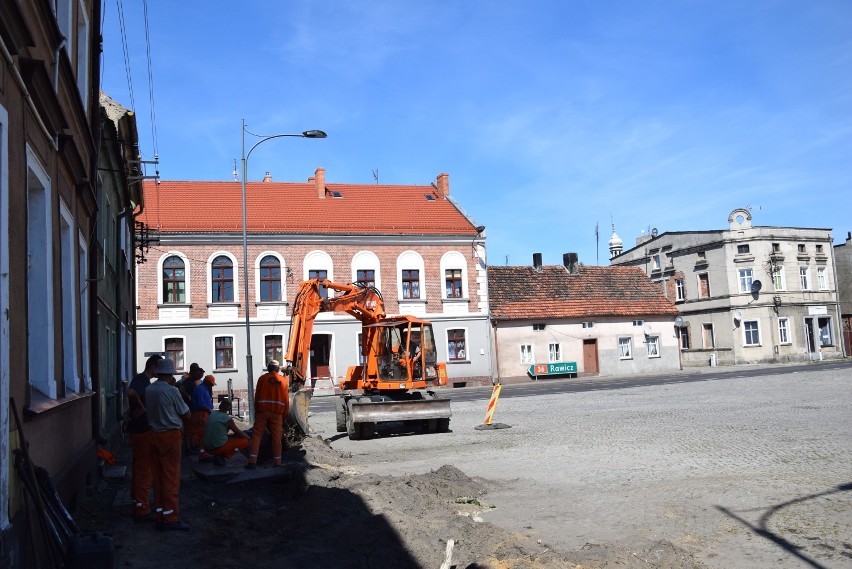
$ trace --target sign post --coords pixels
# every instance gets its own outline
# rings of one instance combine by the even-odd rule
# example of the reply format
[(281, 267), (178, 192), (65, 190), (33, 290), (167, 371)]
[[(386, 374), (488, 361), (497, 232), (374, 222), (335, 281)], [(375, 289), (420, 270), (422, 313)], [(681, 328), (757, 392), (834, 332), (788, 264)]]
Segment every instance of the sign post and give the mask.
[(534, 364), (529, 367), (528, 374), (532, 376), (536, 381), (539, 376), (566, 374), (576, 374), (578, 371), (577, 362), (551, 362), (544, 364)]

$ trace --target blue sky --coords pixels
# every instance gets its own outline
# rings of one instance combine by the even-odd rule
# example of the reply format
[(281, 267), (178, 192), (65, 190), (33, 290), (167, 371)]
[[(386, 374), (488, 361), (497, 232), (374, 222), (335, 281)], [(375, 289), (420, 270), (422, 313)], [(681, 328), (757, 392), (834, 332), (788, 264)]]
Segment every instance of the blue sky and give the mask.
[(269, 170), (276, 181), (303, 181), (323, 166), (329, 183), (374, 183), (373, 172), (386, 184), (430, 184), (441, 171), (449, 173), (451, 193), (477, 224), (486, 225), (489, 264), (530, 264), (533, 252), (542, 252), (545, 264), (560, 264), (564, 252), (577, 252), (584, 264), (607, 264), (612, 220), (627, 249), (644, 230), (674, 231), (723, 229), (733, 208), (751, 206), (755, 225), (831, 228), (838, 243), (852, 230), (852, 5), (846, 0), (624, 2), (565, 0), (370, 1), (358, 2), (148, 0), (148, 16), (154, 108), (151, 113), (142, 2), (123, 2), (132, 86), (129, 90), (116, 2), (104, 1), (102, 90), (137, 113), (142, 155), (158, 153), (163, 180), (229, 180), (241, 153), (240, 122), (244, 117), (250, 131), (262, 134), (295, 133), (314, 128), (327, 131), (327, 140), (285, 139), (266, 142), (250, 155), (248, 180), (258, 180)]

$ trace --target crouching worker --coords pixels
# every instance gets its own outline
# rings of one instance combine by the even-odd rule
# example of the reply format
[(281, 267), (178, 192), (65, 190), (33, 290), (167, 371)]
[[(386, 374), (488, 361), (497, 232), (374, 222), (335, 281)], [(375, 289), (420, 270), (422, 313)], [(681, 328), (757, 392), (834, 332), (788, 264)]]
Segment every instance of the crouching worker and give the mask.
[[(229, 459), (239, 450), (247, 449), (250, 438), (236, 424), (230, 413), (232, 407), (229, 399), (225, 398), (219, 404), (218, 411), (214, 411), (207, 420), (202, 443), (204, 450), (212, 456), (215, 464), (223, 467)], [(229, 436), (229, 431), (234, 433)]]

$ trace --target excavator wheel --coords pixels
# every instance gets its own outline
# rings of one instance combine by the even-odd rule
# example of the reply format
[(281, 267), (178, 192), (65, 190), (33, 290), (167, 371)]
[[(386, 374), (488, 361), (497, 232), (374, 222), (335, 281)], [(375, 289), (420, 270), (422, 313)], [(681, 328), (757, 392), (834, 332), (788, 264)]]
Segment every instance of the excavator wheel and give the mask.
[(343, 397), (339, 397), (335, 403), (336, 425), (337, 432), (347, 432), (347, 416), (345, 407), (346, 403)]
[(350, 399), (346, 404), (347, 406), (345, 422), (346, 422), (346, 431), (350, 440), (359, 440), (361, 437), (361, 430), (360, 425), (353, 422), (351, 408), (352, 403), (357, 401), (357, 399)]

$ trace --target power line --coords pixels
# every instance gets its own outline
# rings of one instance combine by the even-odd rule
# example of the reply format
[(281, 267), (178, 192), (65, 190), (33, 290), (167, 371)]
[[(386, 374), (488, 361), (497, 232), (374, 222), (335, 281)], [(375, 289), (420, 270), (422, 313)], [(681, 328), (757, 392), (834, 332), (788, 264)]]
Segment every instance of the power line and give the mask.
[(148, 4), (147, 0), (143, 0), (144, 23), (147, 61), (149, 101), (151, 126), (152, 143), (155, 161), (158, 160), (158, 145), (157, 140), (156, 117), (154, 99), (154, 84), (152, 66), (151, 45), (149, 29), (148, 10)]
[(118, 15), (120, 32), (125, 68), (125, 72), (127, 80), (131, 109), (135, 111), (136, 107), (133, 89), (128, 46), (127, 41), (126, 28), (124, 16), (123, 7), (121, 0), (116, 0), (117, 11)]

